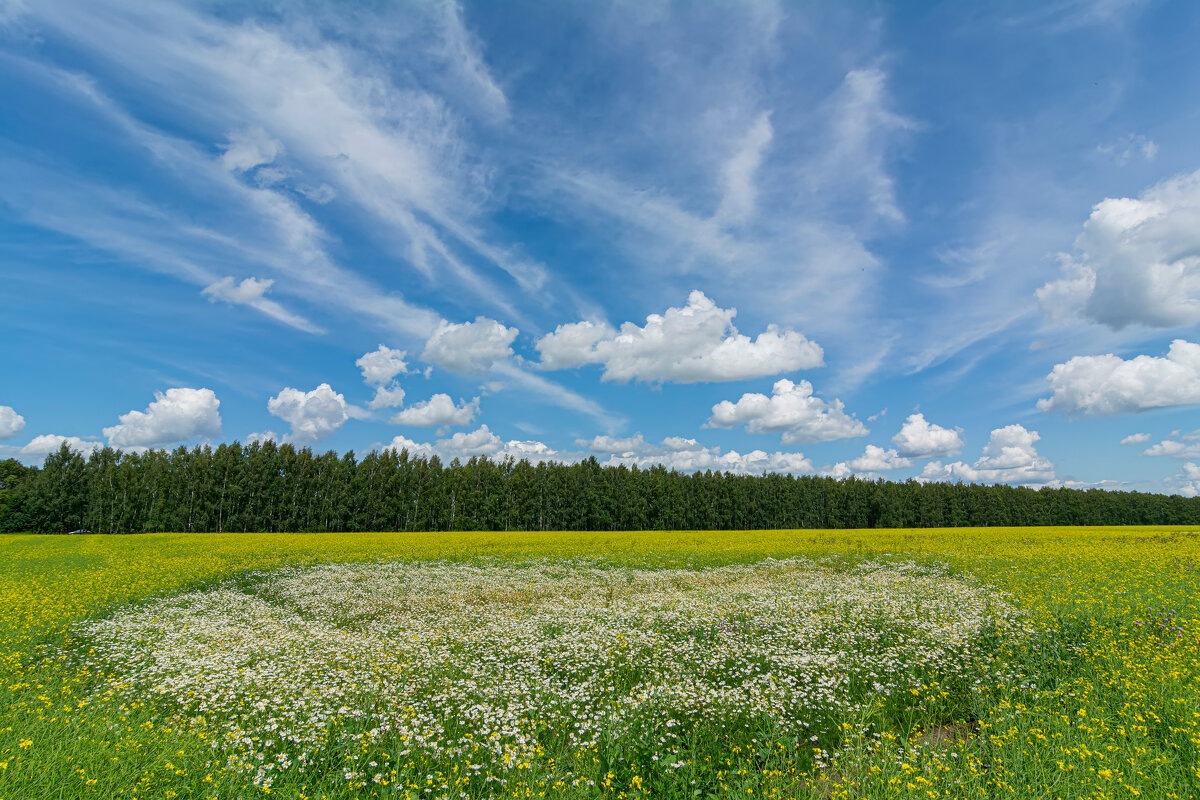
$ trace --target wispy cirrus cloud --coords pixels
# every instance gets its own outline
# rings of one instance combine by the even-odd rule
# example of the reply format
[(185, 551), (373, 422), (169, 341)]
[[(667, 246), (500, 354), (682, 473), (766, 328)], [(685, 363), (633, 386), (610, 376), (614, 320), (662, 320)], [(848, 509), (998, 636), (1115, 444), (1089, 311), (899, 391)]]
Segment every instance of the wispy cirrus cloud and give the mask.
[[(479, 197), (487, 197), (488, 166), (475, 160), (464, 145), (462, 108), (451, 109), (442, 95), (423, 90), (420, 81), (396, 82), (400, 75), (350, 43), (275, 22), (249, 16), (233, 20), (204, 15), (184, 6), (103, 3), (82, 9), (47, 1), (29, 12), (38, 25), (107, 63), (126, 81), (189, 121), (200, 152), (220, 148), (223, 154), (198, 170), (195, 163), (169, 165), (194, 191), (236, 193), (232, 183), (247, 182), (261, 211), (297, 228), (294, 197), (312, 197), (324, 187), (368, 216), (402, 260), (433, 284), (463, 288), (479, 300), (516, 315), (520, 313), (505, 295), (513, 288), (545, 287), (545, 268), (491, 240), (478, 222)], [(424, 37), (419, 72), (439, 64), (454, 76), (456, 88), (478, 90), (477, 105), (502, 120), (506, 116), (503, 92), (489, 75), (456, 5), (421, 6), (421, 22), (399, 26), (413, 37)], [(181, 145), (107, 100), (110, 110), (125, 116), (127, 132), (149, 142), (165, 158), (177, 156)], [(209, 172), (210, 167), (225, 167), (233, 180), (220, 187)]]
[(2, 198), (31, 223), (77, 238), (96, 248), (204, 288), (218, 284), (230, 264), (241, 264), (248, 273), (266, 271), (289, 279), (274, 287), (319, 307), (366, 315), (385, 328), (422, 336), (432, 329), (438, 317), (335, 262), (325, 249), (330, 236), (291, 196), (245, 183), (228, 172), (217, 157), (185, 139), (160, 132), (132, 117), (81, 75), (35, 67), (48, 84), (80, 100), (146, 158), (146, 167), (164, 177), (183, 175), (194, 201), (203, 212), (180, 213), (143, 191), (104, 184), (27, 152), (18, 157), (0, 157), (0, 175), (5, 178)]
[(276, 301), (265, 298), (266, 294), (274, 283), (272, 279), (245, 278), (239, 283), (229, 275), (204, 288), (201, 293), (213, 302), (221, 301), (231, 304), (249, 306), (287, 325), (309, 333), (323, 333), (324, 331), (303, 317), (289, 311)]

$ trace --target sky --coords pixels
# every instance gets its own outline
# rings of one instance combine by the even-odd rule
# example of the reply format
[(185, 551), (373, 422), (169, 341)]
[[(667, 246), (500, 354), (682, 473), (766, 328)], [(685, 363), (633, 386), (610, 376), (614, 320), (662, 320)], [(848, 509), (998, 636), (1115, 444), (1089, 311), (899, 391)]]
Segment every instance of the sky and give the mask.
[(267, 439), (338, 452), (391, 448), (448, 459), (477, 455), (712, 470), (1128, 489), (1196, 495), (1200, 488), (1200, 67), (1194, 51), (1200, 4), (1149, 0), (1040, 0), (1028, 3), (522, 2), (275, 3), (0, 0), (0, 457), (36, 464), (64, 441), (84, 451), (107, 444), (128, 451)]

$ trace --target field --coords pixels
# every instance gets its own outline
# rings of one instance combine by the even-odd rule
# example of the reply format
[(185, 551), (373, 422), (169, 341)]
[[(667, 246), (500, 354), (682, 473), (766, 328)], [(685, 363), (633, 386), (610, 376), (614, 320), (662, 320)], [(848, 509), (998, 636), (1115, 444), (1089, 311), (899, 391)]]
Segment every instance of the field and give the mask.
[(1200, 533), (1176, 527), (626, 533), (228, 534), (0, 538), (0, 800), (37, 798), (662, 797), (916, 797), (1196, 798), (1200, 784)]

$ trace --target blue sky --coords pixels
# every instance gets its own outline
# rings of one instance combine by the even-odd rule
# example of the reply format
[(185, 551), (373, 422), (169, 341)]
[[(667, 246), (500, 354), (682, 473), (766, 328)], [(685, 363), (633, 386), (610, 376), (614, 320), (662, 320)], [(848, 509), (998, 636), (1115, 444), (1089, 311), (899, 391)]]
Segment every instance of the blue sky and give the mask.
[(74, 446), (165, 447), (268, 437), (340, 452), (394, 446), (453, 459), (477, 454), (717, 469), (1125, 488), (1196, 494), (1200, 480), (1200, 62), (1193, 56), (1200, 7), (1184, 2), (878, 3), (163, 3), (0, 0), (0, 306), (0, 456), (36, 463), (66, 437)]

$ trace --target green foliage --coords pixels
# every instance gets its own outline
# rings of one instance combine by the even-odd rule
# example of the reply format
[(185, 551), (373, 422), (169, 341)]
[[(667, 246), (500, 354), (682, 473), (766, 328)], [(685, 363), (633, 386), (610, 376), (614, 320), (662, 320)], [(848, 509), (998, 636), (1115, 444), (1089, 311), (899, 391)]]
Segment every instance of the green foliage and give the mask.
[(24, 493), (21, 488), (38, 473), (36, 468), (26, 467), (15, 459), (0, 460), (0, 531), (14, 531), (29, 530), (34, 527), (34, 521), (25, 508)]
[(478, 457), (444, 466), (437, 457), (411, 457), (407, 451), (372, 452), (359, 460), (352, 451), (340, 456), (268, 442), (133, 453), (103, 448), (86, 458), (64, 445), (38, 471), (11, 460), (0, 463), (0, 532), (62, 532), (83, 528), (97, 533), (290, 531), (297, 532), (495, 530), (740, 530), (755, 529), (995, 526), (1200, 524), (1200, 499), (1133, 492), (885, 481), (778, 475), (748, 476), (708, 471), (688, 475), (658, 467), (601, 466), (594, 457), (576, 464), (536, 464)]

